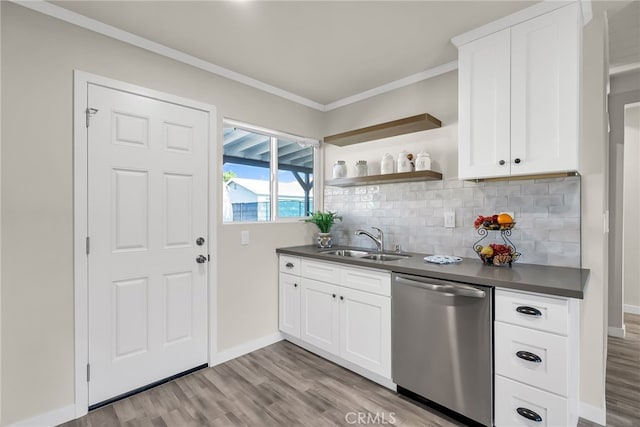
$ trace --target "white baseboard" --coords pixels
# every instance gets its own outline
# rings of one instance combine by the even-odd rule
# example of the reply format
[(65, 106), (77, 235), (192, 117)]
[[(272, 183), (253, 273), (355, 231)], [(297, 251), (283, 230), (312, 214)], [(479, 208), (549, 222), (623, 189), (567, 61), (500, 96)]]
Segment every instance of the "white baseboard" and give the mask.
[(579, 413), (580, 413), (580, 417), (598, 424), (602, 426), (606, 426), (606, 408), (599, 408), (583, 402), (580, 402)]
[(623, 327), (615, 327), (609, 326), (608, 329), (608, 335), (614, 337), (624, 338), (626, 333), (625, 325), (621, 326)]
[(626, 313), (639, 314), (640, 314), (640, 306), (631, 305), (629, 304), (625, 304), (624, 306), (624, 310)]
[(210, 362), (210, 366), (215, 366), (244, 355), (259, 349), (283, 340), (283, 336), (279, 332), (274, 334), (262, 337), (253, 341), (247, 342), (233, 348), (221, 351), (214, 356)]
[(56, 426), (76, 418), (76, 409), (74, 404), (66, 406), (38, 415), (34, 417), (11, 424), (7, 427), (41, 427)]

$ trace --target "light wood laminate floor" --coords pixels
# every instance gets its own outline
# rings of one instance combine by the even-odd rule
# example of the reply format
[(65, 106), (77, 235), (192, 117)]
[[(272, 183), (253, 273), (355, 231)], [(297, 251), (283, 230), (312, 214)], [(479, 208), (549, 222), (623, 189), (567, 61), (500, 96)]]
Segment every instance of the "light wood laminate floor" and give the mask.
[[(83, 418), (64, 424), (64, 426), (224, 426), (350, 426), (358, 415), (368, 417), (369, 423), (377, 416), (378, 424), (409, 426), (460, 426), (464, 425), (432, 409), (425, 407), (287, 342), (283, 341), (212, 368), (208, 368), (91, 412)], [(640, 316), (626, 314), (627, 335), (625, 339), (609, 338), (607, 385), (608, 425), (615, 427), (640, 426)], [(597, 425), (580, 419), (579, 427), (591, 427)]]

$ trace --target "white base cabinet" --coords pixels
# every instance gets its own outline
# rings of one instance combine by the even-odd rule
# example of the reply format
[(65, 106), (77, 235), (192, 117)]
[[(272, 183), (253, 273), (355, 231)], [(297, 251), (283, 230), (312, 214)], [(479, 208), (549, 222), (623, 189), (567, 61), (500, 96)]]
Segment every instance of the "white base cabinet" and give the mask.
[(495, 295), (494, 353), (495, 367), (495, 426), (576, 426), (578, 419), (579, 377), (579, 301), (571, 298), (552, 297), (497, 289)]
[[(349, 368), (356, 367), (359, 373), (373, 373), (372, 380), (380, 382), (380, 378), (390, 380), (383, 385), (388, 386), (391, 378), (391, 329), (390, 272), (351, 267), (302, 258), (298, 260), (300, 267), (300, 277), (280, 272), (280, 330), (286, 334), (299, 339), (302, 344), (309, 344), (311, 348), (324, 354), (336, 356), (333, 360)], [(283, 263), (281, 257), (281, 269), (293, 260)], [(297, 281), (301, 286), (292, 286)], [(297, 329), (295, 319), (298, 315)]]

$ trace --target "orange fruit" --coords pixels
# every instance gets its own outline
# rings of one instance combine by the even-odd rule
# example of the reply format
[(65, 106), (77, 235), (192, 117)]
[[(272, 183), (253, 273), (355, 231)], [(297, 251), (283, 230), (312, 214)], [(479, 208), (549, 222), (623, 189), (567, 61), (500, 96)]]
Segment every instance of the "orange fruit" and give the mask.
[(513, 219), (509, 214), (503, 213), (499, 215), (498, 216), (498, 220), (497, 218), (498, 223), (502, 225), (505, 224), (511, 224), (513, 221)]

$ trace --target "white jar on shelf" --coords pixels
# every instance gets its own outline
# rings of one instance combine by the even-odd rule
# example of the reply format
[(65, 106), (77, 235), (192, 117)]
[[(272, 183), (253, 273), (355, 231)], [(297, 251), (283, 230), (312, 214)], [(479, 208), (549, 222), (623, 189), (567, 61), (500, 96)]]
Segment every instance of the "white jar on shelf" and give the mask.
[(368, 170), (367, 161), (363, 160), (360, 160), (356, 162), (355, 169), (355, 176), (358, 177), (364, 177), (368, 175)]
[(413, 166), (410, 159), (409, 158), (409, 153), (405, 151), (403, 151), (398, 155), (397, 164), (397, 173), (412, 172), (413, 170)]
[(347, 175), (347, 168), (346, 164), (344, 160), (338, 160), (333, 166), (333, 177), (334, 179), (345, 178)]
[(415, 164), (416, 171), (424, 171), (431, 170), (431, 158), (429, 153), (422, 152), (417, 155), (417, 158)]
[(381, 173), (382, 175), (395, 173), (394, 172), (394, 165), (395, 163), (392, 155), (388, 153), (386, 153), (383, 157), (381, 163)]

